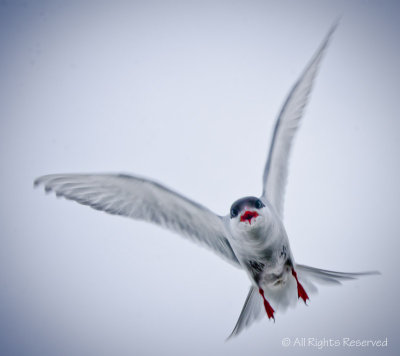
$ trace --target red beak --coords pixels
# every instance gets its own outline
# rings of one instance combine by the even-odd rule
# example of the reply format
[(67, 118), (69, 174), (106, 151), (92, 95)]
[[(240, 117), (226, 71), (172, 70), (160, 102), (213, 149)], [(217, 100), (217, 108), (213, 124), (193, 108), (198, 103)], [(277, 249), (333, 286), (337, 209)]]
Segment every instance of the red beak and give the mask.
[(240, 217), (240, 221), (242, 222), (249, 221), (250, 225), (251, 223), (251, 219), (260, 215), (257, 212), (253, 211), (245, 211), (245, 213)]

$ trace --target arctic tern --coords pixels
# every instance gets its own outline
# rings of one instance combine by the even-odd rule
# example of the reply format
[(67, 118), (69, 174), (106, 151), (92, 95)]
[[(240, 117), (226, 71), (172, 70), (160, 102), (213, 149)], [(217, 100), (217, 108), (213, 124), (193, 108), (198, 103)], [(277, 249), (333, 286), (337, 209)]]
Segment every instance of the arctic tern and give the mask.
[(230, 336), (236, 335), (263, 315), (263, 306), (268, 318), (275, 320), (275, 312), (284, 310), (293, 305), (301, 298), (305, 304), (309, 299), (309, 294), (316, 291), (315, 283), (340, 284), (341, 281), (378, 273), (374, 272), (348, 273), (329, 271), (303, 265), (295, 262), (283, 223), (284, 194), (288, 172), (288, 162), (293, 139), (297, 131), (322, 58), (335, 29), (336, 25), (331, 29), (289, 93), (276, 120), (263, 177), (262, 193), (260, 197), (245, 197), (233, 202), (228, 215), (219, 216), (203, 206), (179, 194), (152, 180), (136, 176), (123, 174), (54, 174), (42, 176), (35, 180), (35, 186), (43, 185), (46, 192), (53, 192), (57, 195), (111, 214), (124, 216), (154, 223), (207, 246), (236, 266), (246, 271), (252, 283), (246, 300), (238, 320)]

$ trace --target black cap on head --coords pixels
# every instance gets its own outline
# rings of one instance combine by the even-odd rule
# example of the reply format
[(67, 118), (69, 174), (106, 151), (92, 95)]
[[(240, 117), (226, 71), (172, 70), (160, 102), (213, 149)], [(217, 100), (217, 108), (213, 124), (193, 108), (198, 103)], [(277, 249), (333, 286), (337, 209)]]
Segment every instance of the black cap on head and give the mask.
[(258, 209), (265, 207), (265, 206), (260, 199), (255, 197), (249, 196), (250, 197), (245, 197), (240, 199), (236, 201), (232, 204), (230, 212), (230, 216), (231, 218), (235, 218), (244, 207), (246, 207)]

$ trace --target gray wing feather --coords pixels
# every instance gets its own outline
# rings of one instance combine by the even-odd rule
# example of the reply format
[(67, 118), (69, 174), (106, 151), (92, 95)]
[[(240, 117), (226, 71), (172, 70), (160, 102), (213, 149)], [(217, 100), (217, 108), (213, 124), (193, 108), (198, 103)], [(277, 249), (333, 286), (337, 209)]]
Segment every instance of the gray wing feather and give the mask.
[(318, 50), (290, 92), (279, 114), (275, 125), (268, 156), (264, 171), (263, 180), (263, 191), (262, 196), (271, 202), (279, 216), (283, 218), (284, 195), (288, 173), (288, 163), (293, 139), (299, 127), (304, 110), (308, 100), (319, 65), (332, 35), (336, 27), (336, 24), (329, 32)]
[(171, 230), (179, 234), (201, 243), (212, 249), (218, 254), (237, 266), (240, 265), (226, 237), (226, 232), (222, 218), (206, 208), (175, 192), (151, 180), (124, 174), (54, 174), (40, 177), (34, 182), (35, 186), (43, 185), (46, 192), (54, 192), (59, 197), (63, 197), (111, 214), (124, 216), (153, 223)]

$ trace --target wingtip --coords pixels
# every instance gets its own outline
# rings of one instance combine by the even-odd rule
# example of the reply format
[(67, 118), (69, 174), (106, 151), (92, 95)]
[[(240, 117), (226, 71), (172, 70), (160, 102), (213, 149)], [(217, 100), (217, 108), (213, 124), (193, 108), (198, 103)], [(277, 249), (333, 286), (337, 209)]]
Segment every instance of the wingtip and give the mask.
[(48, 175), (43, 175), (45, 176), (41, 176), (35, 179), (33, 183), (33, 188), (36, 189), (40, 187), (41, 186), (45, 187), (44, 188), (45, 193), (48, 193), (52, 191), (52, 189), (47, 186), (47, 178), (50, 176)]
[(320, 51), (324, 51), (322, 50), (327, 47), (339, 25), (341, 20), (341, 16), (339, 16), (333, 23), (330, 28), (324, 39), (320, 48)]
[(48, 176), (49, 175), (45, 175), (38, 177), (34, 180), (33, 185), (34, 188), (36, 188), (43, 184), (46, 179)]
[(342, 20), (343, 15), (342, 14), (338, 16), (334, 21), (331, 26), (329, 33), (332, 34), (334, 33), (340, 24), (340, 23)]
[(41, 177), (36, 178), (33, 182), (33, 188), (36, 188), (40, 185), (41, 181)]

